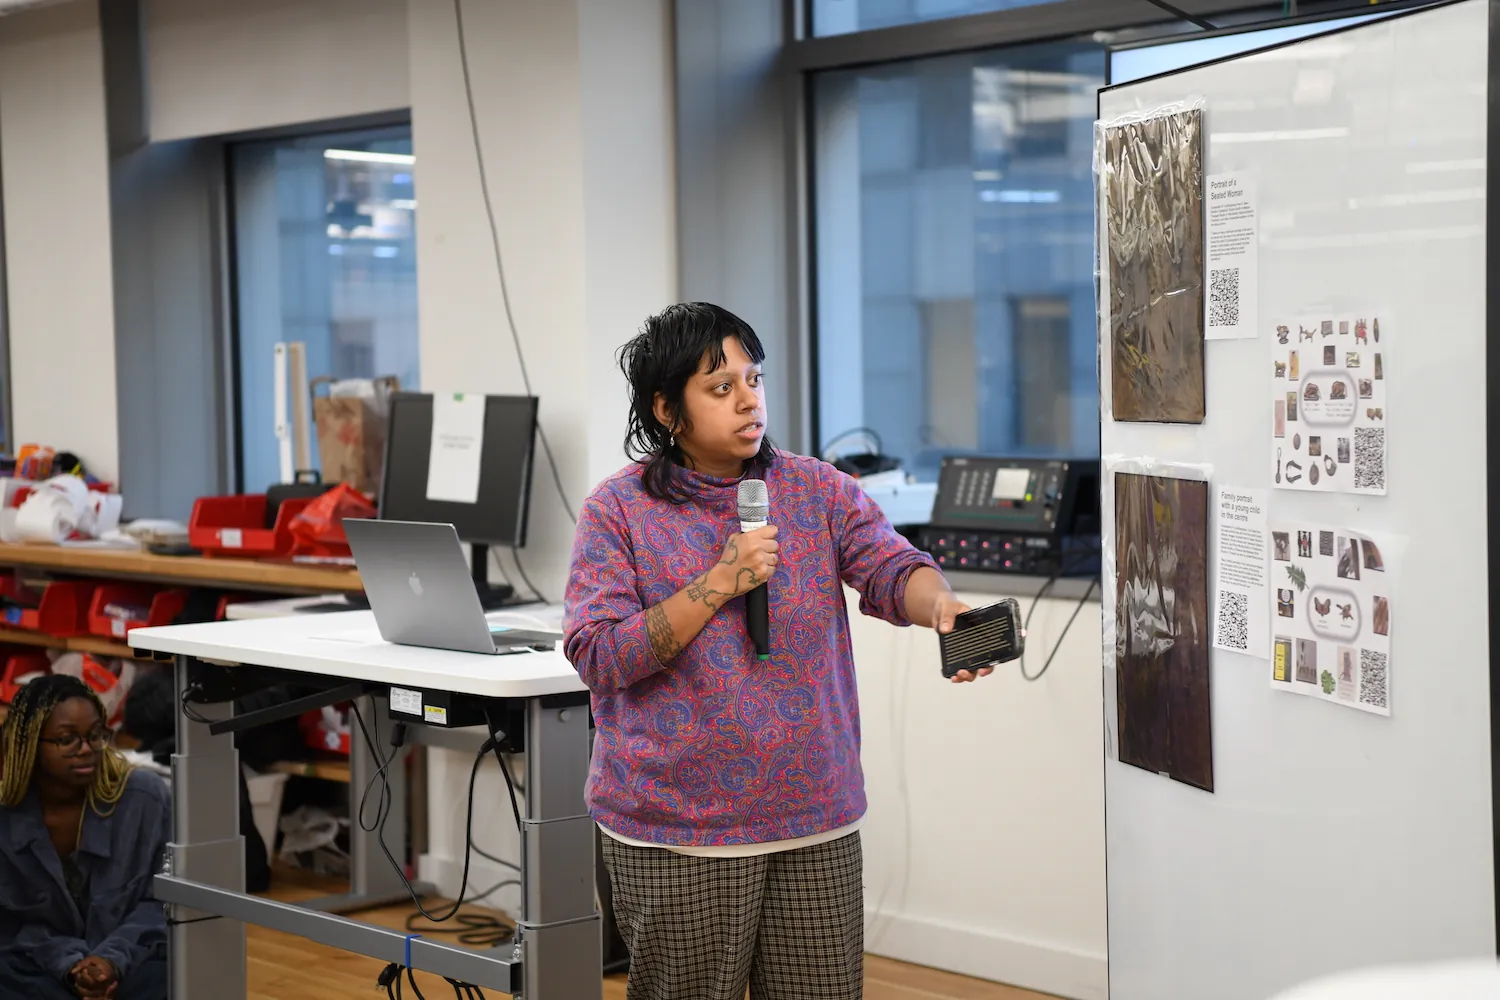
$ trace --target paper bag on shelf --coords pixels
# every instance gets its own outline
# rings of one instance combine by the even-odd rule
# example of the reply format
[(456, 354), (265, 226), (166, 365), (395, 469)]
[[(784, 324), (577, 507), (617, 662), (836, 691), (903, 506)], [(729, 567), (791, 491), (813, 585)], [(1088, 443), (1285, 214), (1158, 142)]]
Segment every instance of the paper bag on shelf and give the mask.
[[(369, 380), (337, 380), (325, 375), (310, 382), (322, 477), (324, 483), (345, 483), (362, 492), (373, 494), (378, 492), (383, 465), (390, 396), (399, 390), (399, 379), (390, 376)], [(328, 395), (318, 396), (319, 389), (326, 386)]]

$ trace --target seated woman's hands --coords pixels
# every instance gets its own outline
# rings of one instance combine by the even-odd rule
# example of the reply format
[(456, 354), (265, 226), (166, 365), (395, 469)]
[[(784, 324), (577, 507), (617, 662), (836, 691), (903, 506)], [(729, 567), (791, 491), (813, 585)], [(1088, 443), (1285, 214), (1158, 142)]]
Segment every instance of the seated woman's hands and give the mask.
[(114, 996), (118, 986), (118, 972), (112, 963), (105, 959), (95, 956), (90, 956), (77, 963), (70, 972), (69, 977), (74, 992), (85, 1000), (105, 1000)]

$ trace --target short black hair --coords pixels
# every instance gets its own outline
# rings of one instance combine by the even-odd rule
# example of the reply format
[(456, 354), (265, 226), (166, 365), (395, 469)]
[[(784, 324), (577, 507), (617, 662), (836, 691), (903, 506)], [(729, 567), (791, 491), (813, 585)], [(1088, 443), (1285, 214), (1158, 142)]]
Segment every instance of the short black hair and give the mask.
[[(624, 445), (627, 455), (643, 464), (642, 482), (649, 494), (672, 503), (684, 503), (694, 495), (673, 473), (673, 466), (682, 464), (682, 452), (674, 444), (671, 430), (656, 419), (654, 404), (657, 393), (663, 397), (673, 427), (687, 424), (682, 401), (688, 380), (703, 369), (705, 358), (710, 372), (725, 362), (723, 339), (734, 336), (754, 363), (761, 364), (766, 353), (752, 326), (725, 308), (706, 302), (678, 303), (647, 319), (641, 332), (621, 348), (618, 361), (630, 387), (630, 410)], [(754, 462), (768, 467), (774, 459), (774, 446), (765, 437)]]

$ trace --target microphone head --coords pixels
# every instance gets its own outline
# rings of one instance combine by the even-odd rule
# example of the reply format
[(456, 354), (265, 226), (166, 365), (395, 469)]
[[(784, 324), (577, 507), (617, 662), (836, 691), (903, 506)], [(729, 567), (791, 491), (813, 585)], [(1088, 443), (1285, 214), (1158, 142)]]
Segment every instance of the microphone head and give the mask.
[(738, 484), (738, 515), (741, 522), (764, 522), (768, 520), (769, 510), (769, 501), (767, 488), (764, 480), (754, 479), (745, 479)]

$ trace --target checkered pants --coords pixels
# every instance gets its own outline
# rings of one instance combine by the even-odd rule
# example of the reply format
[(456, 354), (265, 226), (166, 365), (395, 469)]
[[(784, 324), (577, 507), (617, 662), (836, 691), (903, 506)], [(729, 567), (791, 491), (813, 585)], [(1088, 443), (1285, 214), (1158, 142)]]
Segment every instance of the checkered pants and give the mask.
[(834, 841), (796, 850), (743, 858), (702, 858), (682, 855), (664, 849), (636, 847), (602, 836), (602, 852), (612, 883), (617, 923), (631, 953), (627, 1000), (743, 1000), (748, 985), (751, 1000), (858, 1000), (863, 994), (863, 897), (861, 841), (857, 832)]

